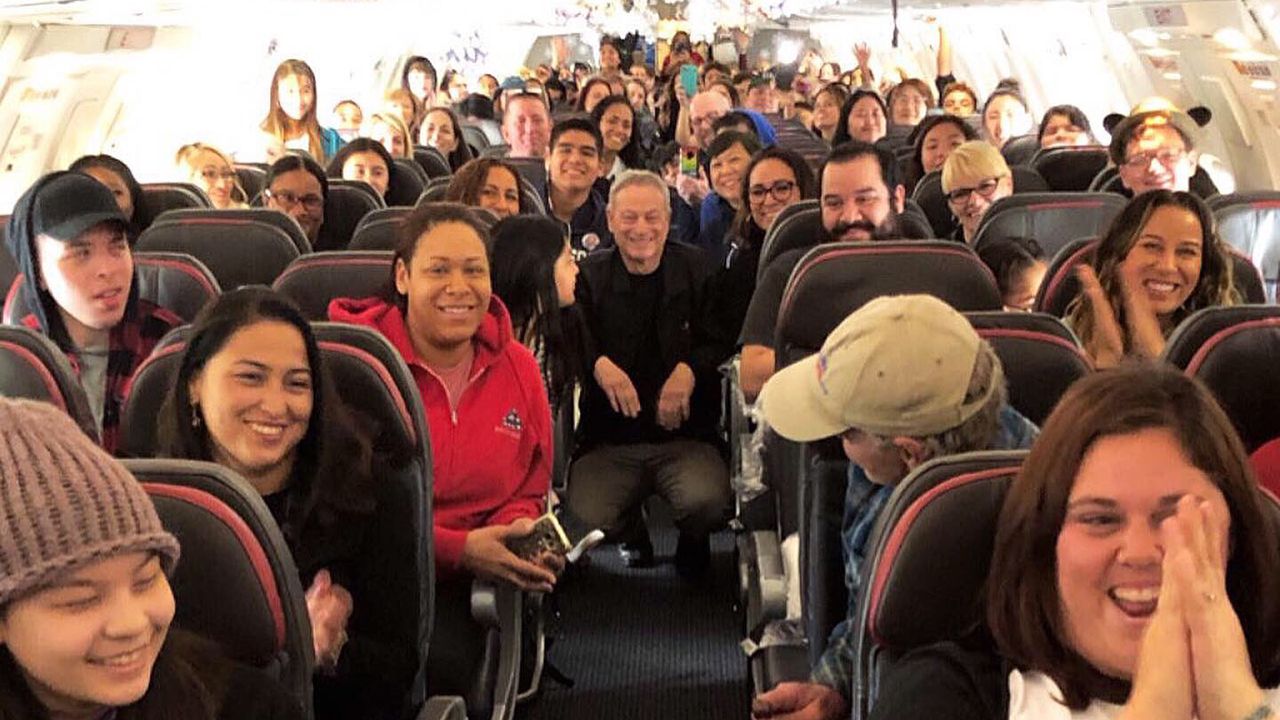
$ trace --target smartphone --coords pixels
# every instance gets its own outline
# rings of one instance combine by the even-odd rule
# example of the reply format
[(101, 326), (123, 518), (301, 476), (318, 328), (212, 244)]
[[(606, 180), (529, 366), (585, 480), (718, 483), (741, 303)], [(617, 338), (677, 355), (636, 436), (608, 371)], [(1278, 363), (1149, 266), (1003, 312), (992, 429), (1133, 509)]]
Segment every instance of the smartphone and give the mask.
[(681, 174), (695, 178), (699, 176), (698, 157), (697, 148), (682, 148), (680, 160), (681, 162)]
[(544, 552), (565, 555), (571, 550), (572, 546), (562, 526), (553, 512), (548, 512), (536, 520), (531, 533), (521, 537), (509, 539), (507, 543), (508, 548), (516, 555), (522, 558), (531, 560)]
[(698, 68), (691, 64), (686, 64), (681, 66), (680, 73), (680, 81), (688, 97), (692, 98), (698, 93)]

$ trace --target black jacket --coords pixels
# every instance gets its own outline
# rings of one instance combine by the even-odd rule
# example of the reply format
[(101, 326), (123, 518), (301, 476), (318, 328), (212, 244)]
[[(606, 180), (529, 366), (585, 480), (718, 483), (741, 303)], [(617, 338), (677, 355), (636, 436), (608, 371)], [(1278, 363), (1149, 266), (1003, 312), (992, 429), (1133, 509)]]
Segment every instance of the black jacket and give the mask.
[[(718, 349), (707, 326), (709, 267), (701, 250), (678, 242), (667, 242), (658, 268), (649, 276), (631, 276), (615, 248), (593, 254), (581, 263), (576, 296), (585, 320), (584, 336), (586, 351), (579, 431), (582, 451), (596, 445), (690, 439), (715, 440), (719, 414)], [(695, 388), (690, 403), (690, 419), (675, 432), (665, 431), (656, 424), (656, 408), (660, 386), (679, 362), (686, 362), (695, 373)], [(614, 412), (594, 377), (595, 363), (604, 354), (631, 377), (641, 401), (641, 415), (633, 420)], [(636, 282), (649, 280), (658, 282), (656, 309), (637, 302)], [(642, 377), (657, 378), (656, 385), (640, 381)], [(650, 347), (645, 341), (656, 337), (656, 346)]]

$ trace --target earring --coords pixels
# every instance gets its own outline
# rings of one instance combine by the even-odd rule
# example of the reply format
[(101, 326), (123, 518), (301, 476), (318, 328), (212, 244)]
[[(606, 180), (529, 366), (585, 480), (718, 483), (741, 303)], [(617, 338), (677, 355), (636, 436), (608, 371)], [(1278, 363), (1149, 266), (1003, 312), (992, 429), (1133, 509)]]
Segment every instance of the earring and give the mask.
[(192, 417), (191, 422), (191, 427), (197, 429), (201, 426), (202, 422), (200, 408), (197, 403), (192, 403), (191, 408)]

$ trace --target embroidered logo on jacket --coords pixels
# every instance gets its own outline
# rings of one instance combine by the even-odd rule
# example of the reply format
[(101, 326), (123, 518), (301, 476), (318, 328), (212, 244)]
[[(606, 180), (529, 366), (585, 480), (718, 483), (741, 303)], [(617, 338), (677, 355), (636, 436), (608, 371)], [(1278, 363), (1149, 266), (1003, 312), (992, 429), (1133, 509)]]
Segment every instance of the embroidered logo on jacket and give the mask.
[(523, 429), (523, 422), (516, 408), (512, 407), (505, 415), (501, 423), (496, 429), (497, 431), (519, 439)]

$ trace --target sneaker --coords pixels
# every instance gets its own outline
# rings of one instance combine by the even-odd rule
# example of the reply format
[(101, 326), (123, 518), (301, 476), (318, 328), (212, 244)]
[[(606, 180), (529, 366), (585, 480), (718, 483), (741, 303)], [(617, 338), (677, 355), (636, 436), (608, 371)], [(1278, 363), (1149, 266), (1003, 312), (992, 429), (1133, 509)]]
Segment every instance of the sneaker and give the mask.
[(680, 532), (675, 555), (675, 565), (678, 574), (686, 580), (699, 580), (705, 577), (710, 565), (710, 545), (709, 536), (705, 535), (696, 536)]

